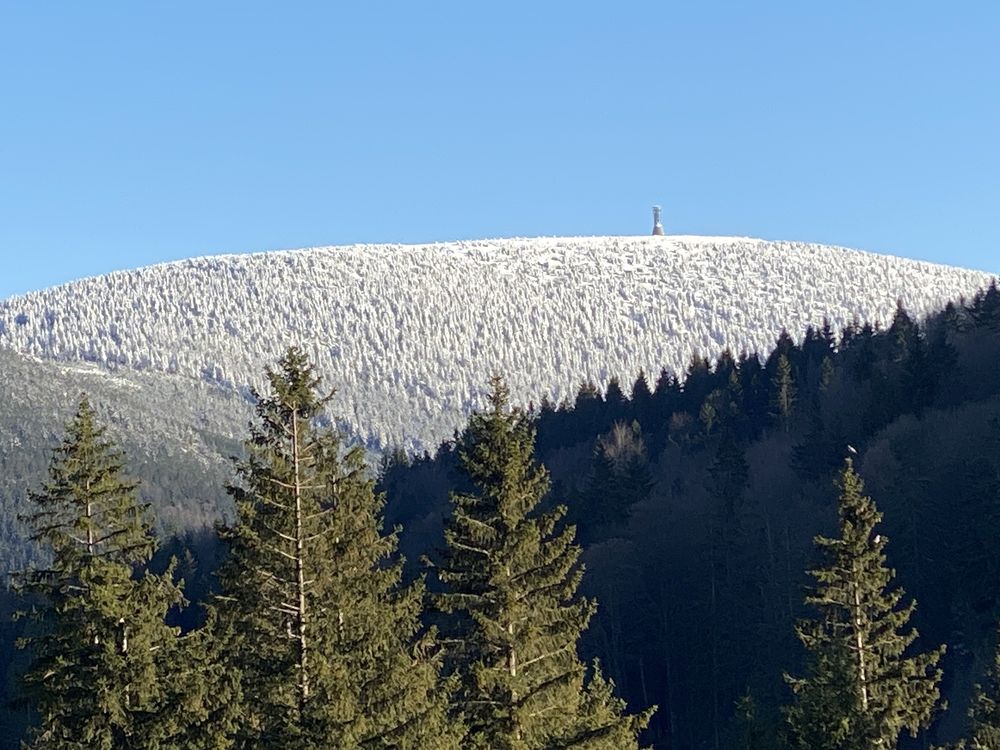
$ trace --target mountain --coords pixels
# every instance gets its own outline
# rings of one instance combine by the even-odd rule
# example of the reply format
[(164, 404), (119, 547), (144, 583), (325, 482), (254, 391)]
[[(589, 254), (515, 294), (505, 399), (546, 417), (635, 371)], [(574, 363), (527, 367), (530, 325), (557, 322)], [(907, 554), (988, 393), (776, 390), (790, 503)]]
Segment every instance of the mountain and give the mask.
[[(507, 375), (519, 400), (572, 398), (583, 379), (603, 386), (616, 375), (627, 385), (641, 368), (654, 377), (664, 365), (683, 372), (694, 351), (714, 358), (726, 347), (770, 352), (783, 326), (796, 338), (827, 317), (835, 329), (854, 319), (889, 322), (900, 298), (915, 318), (988, 285), (987, 274), (831, 247), (746, 239), (671, 237), (506, 240), (414, 246), (355, 246), (197, 259), (88, 279), (0, 302), (0, 576), (39, 561), (19, 518), (82, 391), (87, 393), (125, 451), (163, 537), (175, 536), (164, 554), (178, 554), (190, 598), (204, 600), (221, 550), (204, 528), (231, 508), (224, 489), (252, 413), (248, 389), (287, 346), (298, 343), (318, 362), (327, 384), (340, 389), (332, 408), (345, 427), (374, 447), (432, 448), (463, 423), (491, 371)], [(816, 534), (831, 532), (830, 468), (851, 442), (885, 513), (894, 565), (919, 604), (919, 631), (931, 643), (948, 643), (951, 713), (961, 717), (979, 667), (971, 654), (992, 653), (1000, 564), (987, 554), (1000, 526), (995, 510), (1000, 432), (1000, 298), (994, 288), (968, 306), (950, 307), (919, 332), (903, 313), (882, 335), (860, 330), (835, 352), (821, 335), (785, 349), (796, 378), (798, 413), (782, 424), (770, 410), (773, 373), (750, 360), (734, 387), (724, 367), (646, 397), (581, 400), (579, 408), (540, 411), (538, 453), (553, 474), (553, 502), (566, 503), (587, 540), (585, 589), (602, 603), (582, 651), (600, 658), (624, 697), (637, 706), (660, 704), (649, 741), (670, 747), (705, 746), (730, 729), (731, 706), (750, 687), (767, 717), (784, 698), (781, 674), (799, 663), (793, 629)], [(449, 489), (455, 489), (455, 450), (442, 450), (433, 458), (391, 463), (383, 480), (389, 525), (402, 524), (401, 546), (412, 567), (440, 542)], [(609, 445), (621, 425), (637, 425), (613, 447), (643, 458), (635, 485), (650, 488), (612, 527), (588, 516), (597, 446)], [(0, 697), (25, 658), (10, 647), (23, 626), (0, 617)], [(28, 717), (23, 711), (0, 712), (0, 748), (17, 741)], [(721, 470), (739, 474), (743, 465), (748, 476), (736, 499), (712, 491)], [(742, 435), (741, 456), (725, 452), (723, 419)], [(719, 518), (732, 523), (726, 547), (717, 546)], [(0, 610), (17, 605), (0, 591)]]
[(767, 350), (783, 326), (795, 335), (827, 318), (836, 329), (853, 320), (887, 321), (900, 298), (918, 316), (989, 283), (985, 273), (820, 245), (747, 239), (672, 236), (517, 239), (418, 245), (361, 245), (202, 258), (107, 274), (0, 302), (0, 346), (40, 358), (97, 364), (117, 371), (154, 371), (196, 378), (238, 390), (260, 382), (262, 369), (291, 344), (301, 345), (339, 393), (332, 410), (371, 447), (431, 448), (452, 433), (480, 396), (487, 377), (496, 371), (509, 377), (515, 399), (571, 398), (584, 379), (603, 385), (611, 376), (634, 377), (641, 368), (653, 376), (664, 366), (681, 372), (695, 352)]

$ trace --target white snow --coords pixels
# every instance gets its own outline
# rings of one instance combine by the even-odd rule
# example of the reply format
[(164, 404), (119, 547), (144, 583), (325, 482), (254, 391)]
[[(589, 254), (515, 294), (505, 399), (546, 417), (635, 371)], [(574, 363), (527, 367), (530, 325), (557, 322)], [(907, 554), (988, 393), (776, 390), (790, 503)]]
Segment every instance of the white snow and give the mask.
[(682, 372), (695, 351), (714, 357), (723, 348), (768, 351), (783, 325), (795, 336), (826, 318), (838, 329), (853, 319), (887, 322), (899, 297), (918, 316), (989, 284), (989, 274), (833, 247), (742, 238), (673, 236), (513, 239), (418, 245), (361, 245), (199, 258), (95, 277), (0, 302), (0, 344), (33, 356), (181, 373), (241, 386), (262, 383), (261, 371), (292, 344), (300, 345), (317, 364), (328, 385), (339, 388), (333, 409), (368, 443), (423, 449), (449, 436), (478, 401), (490, 373), (505, 374), (517, 400), (572, 397), (583, 379), (603, 384), (617, 374), (626, 389), (641, 368), (652, 381), (663, 366)]

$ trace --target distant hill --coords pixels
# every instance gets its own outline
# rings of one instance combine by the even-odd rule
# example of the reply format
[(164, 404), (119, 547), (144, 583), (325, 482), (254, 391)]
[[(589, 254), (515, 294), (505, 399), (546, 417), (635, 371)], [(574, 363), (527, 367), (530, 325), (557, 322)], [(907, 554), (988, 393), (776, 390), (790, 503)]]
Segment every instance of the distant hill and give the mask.
[(36, 561), (34, 547), (25, 543), (26, 532), (18, 517), (27, 510), (27, 492), (38, 489), (45, 478), (52, 449), (62, 437), (64, 426), (76, 407), (81, 393), (87, 393), (114, 438), (126, 449), (130, 474), (142, 482), (142, 499), (155, 506), (155, 519), (162, 535), (177, 534), (211, 525), (230, 507), (223, 487), (233, 474), (229, 457), (238, 454), (251, 411), (249, 403), (233, 392), (204, 381), (158, 373), (119, 372), (113, 375), (97, 366), (40, 361), (0, 349), (0, 580), (5, 580), (7, 571), (21, 569)]
[(735, 238), (679, 237), (596, 237), (494, 240), (423, 245), (362, 245), (203, 258), (108, 274), (0, 302), (0, 346), (48, 360), (94, 363), (122, 374), (130, 370), (174, 374), (239, 390), (260, 381), (261, 372), (290, 344), (301, 344), (339, 394), (332, 410), (371, 447), (399, 445), (415, 450), (433, 447), (462, 423), (491, 372), (509, 377), (514, 397), (525, 401), (547, 395), (555, 401), (572, 396), (582, 380), (603, 384), (613, 375), (629, 380), (641, 369), (654, 376), (664, 366), (683, 371), (693, 353), (768, 349), (783, 326), (796, 336), (826, 317), (836, 329), (853, 320), (888, 321), (899, 297), (916, 316), (988, 284), (988, 274), (827, 246)]

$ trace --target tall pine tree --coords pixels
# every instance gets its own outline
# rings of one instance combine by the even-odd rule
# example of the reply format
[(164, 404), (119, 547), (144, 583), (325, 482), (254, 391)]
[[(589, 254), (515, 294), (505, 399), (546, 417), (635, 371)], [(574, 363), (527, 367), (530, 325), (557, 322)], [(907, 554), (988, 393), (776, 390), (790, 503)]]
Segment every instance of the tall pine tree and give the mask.
[(231, 551), (220, 572), (221, 592), (215, 611), (216, 637), (226, 644), (224, 659), (229, 668), (240, 675), (241, 700), (234, 735), (236, 747), (354, 750), (358, 748), (439, 749), (457, 748), (458, 737), (446, 717), (447, 699), (439, 679), (439, 661), (433, 635), (421, 632), (423, 585), (402, 587), (396, 533), (382, 534), (382, 505), (361, 448), (343, 449), (338, 433), (317, 424), (328, 400), (318, 394), (318, 380), (303, 354), (293, 349), (284, 356), (277, 371), (267, 371), (271, 394), (258, 400), (258, 421), (247, 444), (248, 457), (240, 466), (240, 483), (230, 490), (236, 502), (237, 522), (222, 533)]
[(839, 478), (839, 539), (817, 537), (816, 542), (825, 556), (825, 566), (810, 572), (817, 584), (807, 600), (817, 615), (798, 624), (798, 636), (809, 652), (808, 676), (788, 679), (795, 696), (787, 715), (792, 746), (806, 750), (891, 750), (905, 729), (913, 735), (929, 725), (938, 701), (941, 672), (937, 665), (945, 648), (915, 654), (911, 648), (918, 635), (909, 624), (916, 603), (903, 604), (904, 592), (893, 584), (894, 572), (885, 565), (886, 538), (875, 530), (882, 518), (871, 499), (865, 496), (863, 483), (848, 458)]
[(172, 569), (161, 575), (142, 570), (157, 546), (137, 494), (137, 484), (124, 476), (123, 456), (98, 425), (94, 408), (83, 398), (53, 458), (47, 483), (31, 496), (35, 509), (28, 519), (33, 530), (33, 539), (52, 555), (50, 566), (19, 575), (16, 586), (37, 605), (28, 615), (38, 622), (21, 644), (30, 650), (32, 661), (25, 678), (26, 698), (34, 703), (41, 722), (30, 732), (26, 747), (35, 750), (125, 750), (172, 747), (180, 718), (171, 708), (181, 687), (174, 682), (173, 660), (178, 648), (177, 631), (164, 623), (169, 610), (183, 602), (180, 587), (172, 582)]
[(546, 748), (618, 749), (636, 746), (638, 732), (647, 722), (651, 712), (629, 717), (598, 670), (585, 686), (585, 669), (577, 654), (577, 642), (595, 610), (595, 603), (579, 597), (577, 591), (582, 575), (573, 527), (559, 528), (565, 508), (539, 513), (539, 505), (549, 489), (548, 473), (533, 460), (534, 431), (525, 414), (508, 406), (508, 390), (500, 378), (492, 379), (488, 409), (473, 415), (459, 447), (460, 463), (473, 492), (452, 495), (453, 515), (446, 530), (446, 557), (437, 572), (446, 589), (436, 600), (446, 617), (450, 664), (460, 681), (454, 706), (469, 730), (464, 747), (480, 750), (539, 750)]

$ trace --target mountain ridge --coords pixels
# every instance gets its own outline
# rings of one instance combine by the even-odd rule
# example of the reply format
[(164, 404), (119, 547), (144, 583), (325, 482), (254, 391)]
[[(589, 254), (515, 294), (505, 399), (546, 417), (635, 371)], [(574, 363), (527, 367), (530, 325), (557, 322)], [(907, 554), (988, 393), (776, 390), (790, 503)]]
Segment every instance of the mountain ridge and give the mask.
[[(25, 292), (11, 294), (1, 299), (0, 303), (111, 276), (124, 275), (146, 270), (188, 265), (202, 261), (232, 260), (249, 257), (304, 253), (331, 250), (361, 250), (375, 248), (420, 249), (471, 244), (516, 242), (539, 243), (548, 241), (637, 240), (653, 239), (650, 235), (519, 235), (469, 239), (395, 243), (389, 242), (361, 242), (303, 247), (283, 247), (237, 252), (205, 253), (183, 258), (115, 269), (102, 273), (87, 275)], [(855, 248), (850, 246), (789, 239), (773, 239), (743, 235), (703, 235), (685, 234), (659, 236), (654, 239), (688, 243), (762, 243), (793, 246), (804, 245), (897, 260), (944, 269), (983, 274), (988, 277), (996, 277), (995, 273), (981, 269), (908, 257), (888, 252)]]
[(317, 363), (326, 383), (341, 388), (332, 408), (369, 446), (429, 449), (456, 429), (478, 401), (490, 372), (507, 374), (515, 397), (524, 403), (546, 394), (555, 401), (572, 397), (580, 382), (634, 377), (641, 369), (653, 376), (663, 366), (681, 372), (693, 354), (731, 350), (765, 351), (783, 327), (797, 335), (826, 318), (837, 329), (854, 319), (886, 322), (899, 298), (918, 316), (987, 285), (991, 277), (983, 272), (818, 244), (683, 235), (660, 237), (549, 237), (411, 244), (365, 244), (203, 256), (91, 277), (0, 301), (0, 346), (44, 359), (95, 362), (109, 369), (149, 369), (203, 378), (238, 390), (261, 385), (262, 371), (290, 344), (300, 344)]

